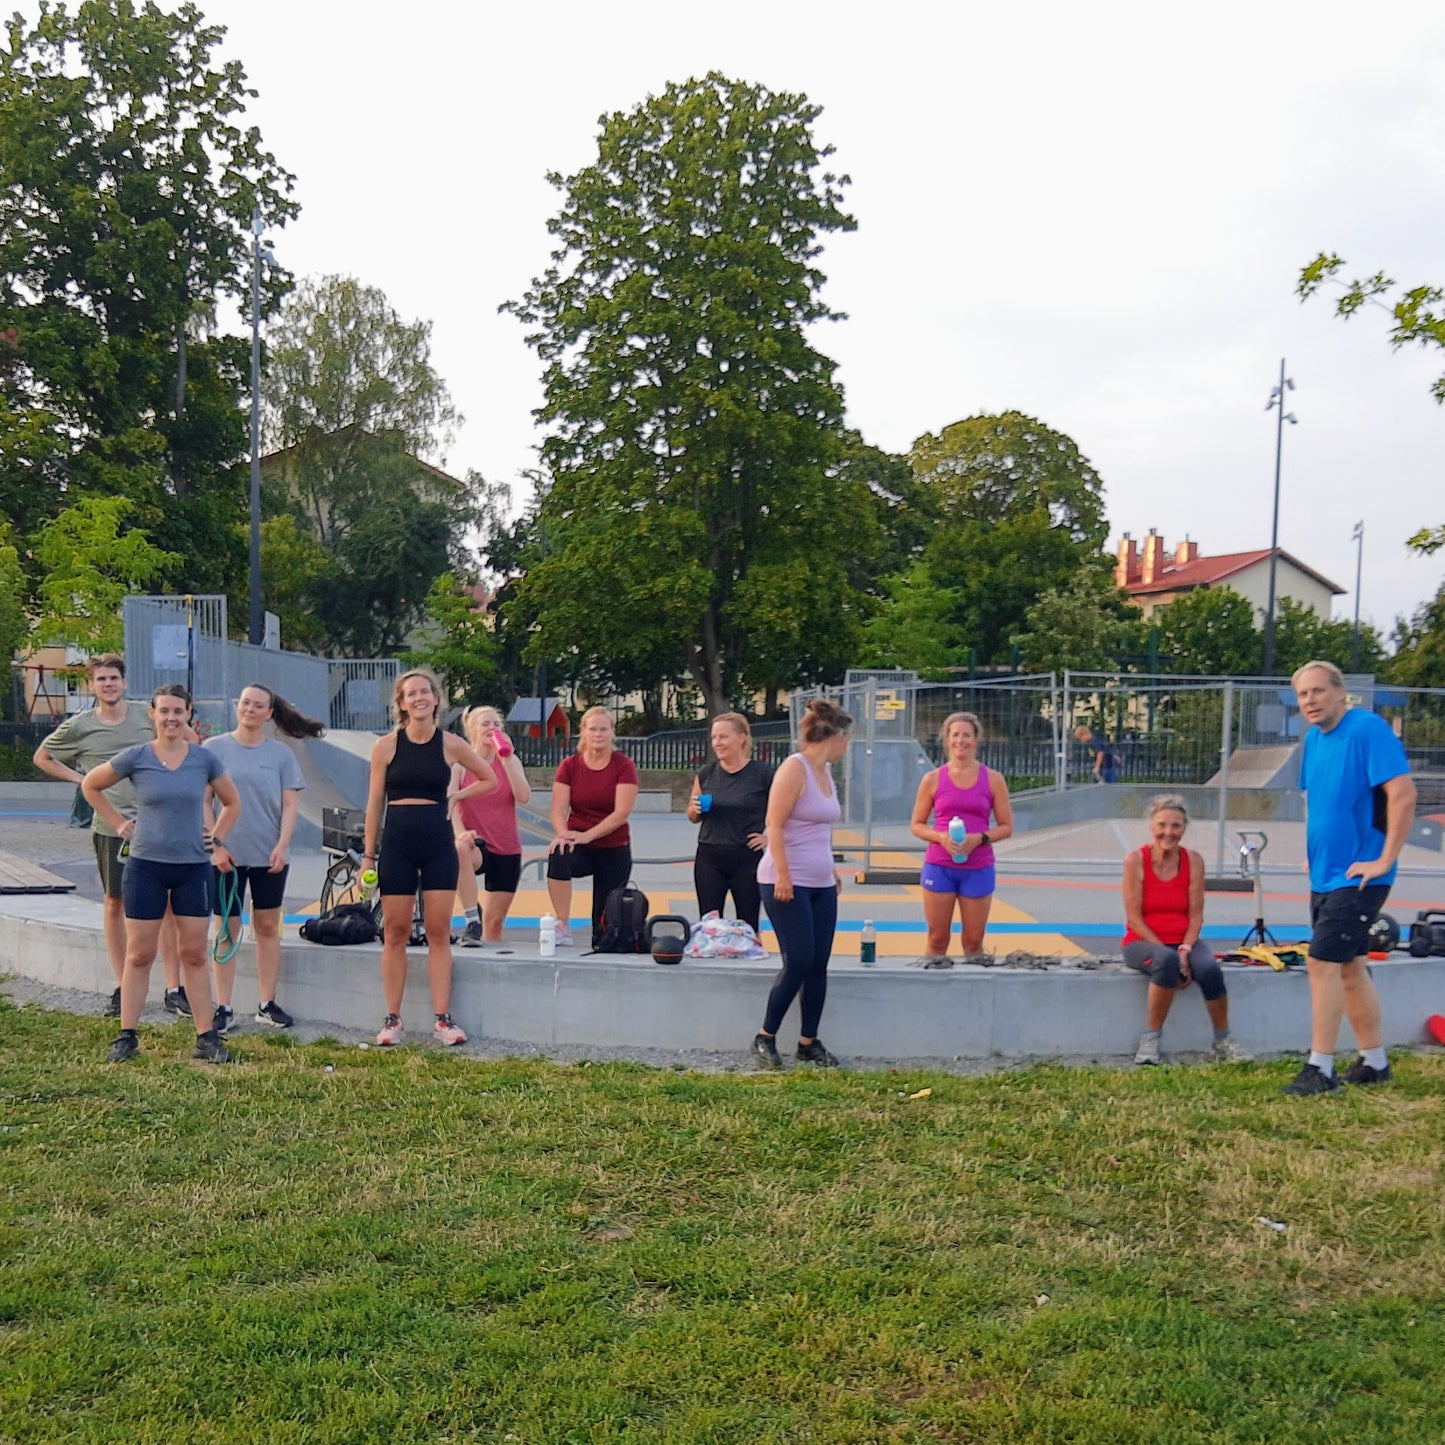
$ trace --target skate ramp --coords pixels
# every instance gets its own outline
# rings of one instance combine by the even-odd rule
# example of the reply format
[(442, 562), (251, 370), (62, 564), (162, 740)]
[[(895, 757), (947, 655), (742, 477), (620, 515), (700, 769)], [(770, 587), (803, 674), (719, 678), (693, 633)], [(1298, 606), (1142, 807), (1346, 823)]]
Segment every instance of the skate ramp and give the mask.
[(1222, 769), (1210, 778), (1205, 786), (1218, 788), (1225, 781), (1230, 788), (1295, 788), (1298, 783), (1300, 743), (1265, 747), (1239, 747), (1232, 753), (1227, 765), (1227, 780)]

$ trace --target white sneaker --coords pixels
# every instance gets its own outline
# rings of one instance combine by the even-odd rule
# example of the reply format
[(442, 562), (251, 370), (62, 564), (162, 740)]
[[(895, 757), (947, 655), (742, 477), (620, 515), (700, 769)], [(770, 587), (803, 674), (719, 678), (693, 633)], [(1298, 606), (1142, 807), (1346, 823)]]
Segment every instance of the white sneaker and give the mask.
[(570, 928), (559, 923), (556, 927), (555, 934), (555, 943), (557, 948), (574, 948), (574, 943)]
[(1134, 1064), (1144, 1066), (1151, 1066), (1160, 1064), (1160, 1031), (1151, 1030), (1143, 1032), (1134, 1059)]
[(1222, 1062), (1233, 1063), (1249, 1062), (1253, 1060), (1253, 1056), (1239, 1047), (1230, 1036), (1216, 1041), (1212, 1044), (1212, 1056), (1214, 1060)]

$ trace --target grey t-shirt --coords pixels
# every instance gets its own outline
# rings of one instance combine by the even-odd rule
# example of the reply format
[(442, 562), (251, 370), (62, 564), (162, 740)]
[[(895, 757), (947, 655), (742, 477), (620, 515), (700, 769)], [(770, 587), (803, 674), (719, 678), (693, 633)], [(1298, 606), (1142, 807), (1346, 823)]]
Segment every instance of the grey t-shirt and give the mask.
[(132, 781), (139, 807), (130, 851), (133, 858), (170, 863), (206, 863), (210, 859), (204, 843), (204, 798), (207, 785), (226, 771), (220, 758), (197, 745), (189, 743), (182, 763), (174, 770), (166, 767), (150, 744), (126, 749), (109, 760), (116, 773)]
[(238, 866), (266, 868), (280, 836), (283, 790), (303, 790), (306, 784), (298, 761), (289, 747), (270, 738), (250, 747), (229, 733), (208, 739), (203, 748), (219, 757), (238, 790), (241, 808), (240, 816), (225, 843)]
[[(52, 758), (81, 772), (87, 772), (104, 762), (111, 761), (121, 750), (144, 744), (155, 736), (146, 707), (140, 702), (127, 700), (122, 720), (113, 724), (102, 722), (96, 709), (87, 709), (70, 717), (45, 739), (42, 744)], [(108, 798), (126, 819), (136, 817), (136, 798), (128, 781), (108, 790)], [(115, 830), (97, 813), (92, 824), (95, 834), (115, 837)]]

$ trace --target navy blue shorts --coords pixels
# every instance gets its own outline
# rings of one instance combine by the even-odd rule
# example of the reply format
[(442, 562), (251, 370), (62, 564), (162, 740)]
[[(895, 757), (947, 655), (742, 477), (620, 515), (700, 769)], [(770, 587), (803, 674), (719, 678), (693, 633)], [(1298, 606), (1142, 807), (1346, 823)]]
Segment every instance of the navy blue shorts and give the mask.
[(168, 902), (173, 913), (179, 917), (208, 917), (210, 913), (210, 886), (212, 867), (210, 863), (169, 863), (132, 856), (126, 861), (122, 881), (122, 894), (125, 917), (139, 921), (154, 921), (164, 918)]
[(266, 867), (236, 865), (230, 875), (223, 874), (219, 869), (213, 870), (213, 908), (217, 917), (224, 916), (222, 906), (222, 880), (228, 876), (235, 879), (236, 891), (229, 910), (229, 917), (239, 917), (242, 912), (242, 904), (249, 890), (252, 911), (278, 910), (283, 906), (284, 892), (290, 866), (272, 874)]

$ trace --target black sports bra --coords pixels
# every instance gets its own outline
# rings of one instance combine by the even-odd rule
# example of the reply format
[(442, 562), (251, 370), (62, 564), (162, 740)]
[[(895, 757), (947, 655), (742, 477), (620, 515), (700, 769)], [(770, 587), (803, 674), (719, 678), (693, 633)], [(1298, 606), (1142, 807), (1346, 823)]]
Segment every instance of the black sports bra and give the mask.
[(386, 772), (385, 795), (388, 802), (406, 798), (445, 803), (451, 779), (451, 769), (445, 758), (443, 734), (438, 728), (427, 742), (419, 744), (412, 741), (403, 726), (397, 730), (395, 755)]

